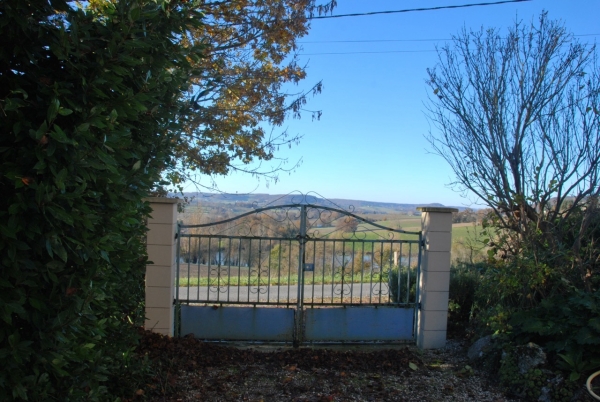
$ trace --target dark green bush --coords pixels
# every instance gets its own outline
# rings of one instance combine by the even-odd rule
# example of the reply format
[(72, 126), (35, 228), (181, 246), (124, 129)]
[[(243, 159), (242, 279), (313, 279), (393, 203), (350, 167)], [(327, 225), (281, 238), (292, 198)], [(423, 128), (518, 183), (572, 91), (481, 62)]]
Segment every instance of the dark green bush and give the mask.
[(416, 290), (417, 274), (416, 269), (412, 269), (405, 266), (398, 267), (391, 267), (388, 274), (388, 283), (390, 294), (390, 301), (396, 303), (414, 303), (416, 299)]
[(150, 210), (143, 200), (170, 164), (172, 152), (177, 140), (175, 123), (183, 118), (180, 97), (191, 72), (186, 59), (197, 50), (179, 47), (175, 38), (200, 19), (176, 1), (163, 4), (142, 0), (118, 1), (95, 13), (86, 13), (61, 0), (0, 1), (0, 173), (0, 252), (1, 260), (0, 293), (0, 400), (60, 401), (107, 400), (133, 391), (142, 373), (132, 351), (137, 342), (137, 327), (143, 322), (143, 280), (146, 262), (144, 220)]
[(514, 312), (510, 320), (513, 337), (520, 343), (532, 341), (542, 346), (553, 355), (557, 365), (573, 374), (572, 379), (576, 380), (582, 372), (592, 370), (600, 365), (600, 290), (590, 294), (579, 290), (574, 290), (566, 295), (558, 295), (541, 301), (539, 305), (531, 309)]
[[(547, 382), (558, 375), (554, 372), (539, 376), (534, 373), (519, 374), (510, 359), (498, 360), (488, 368), (493, 372), (499, 372), (501, 383), (521, 396), (528, 398), (541, 393), (539, 383), (550, 388), (552, 400), (568, 400), (575, 389), (581, 385), (582, 375), (600, 366), (600, 291), (577, 288), (573, 284), (583, 284), (577, 277), (577, 270), (556, 265), (560, 263), (569, 263), (571, 253), (566, 250), (559, 255), (552, 254), (538, 244), (535, 249), (524, 247), (520, 256), (503, 259), (490, 259), (483, 273), (481, 284), (476, 293), (474, 315), (471, 324), (476, 326), (480, 334), (491, 333), (501, 334), (498, 347), (506, 352), (514, 346), (533, 342), (539, 345), (546, 351), (549, 361), (548, 369), (561, 370), (565, 383)], [(591, 234), (583, 242), (584, 246), (595, 234)], [(591, 273), (598, 268), (591, 267)]]
[(484, 264), (471, 264), (458, 262), (452, 265), (450, 273), (449, 296), (449, 307), (448, 328), (450, 332), (457, 331), (463, 331), (467, 328), (473, 307), (475, 303), (475, 297), (479, 284), (480, 286), (481, 273), (484, 268)]

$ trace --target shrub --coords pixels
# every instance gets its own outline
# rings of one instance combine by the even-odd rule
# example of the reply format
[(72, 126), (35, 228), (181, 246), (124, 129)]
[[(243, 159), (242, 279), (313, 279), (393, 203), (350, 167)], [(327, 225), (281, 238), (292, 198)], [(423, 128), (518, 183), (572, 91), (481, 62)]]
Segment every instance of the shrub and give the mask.
[(468, 325), (472, 310), (475, 303), (475, 297), (477, 289), (480, 283), (481, 273), (484, 268), (484, 264), (480, 263), (476, 264), (470, 264), (457, 262), (451, 268), (450, 274), (449, 295), (449, 306), (448, 329), (450, 332), (459, 331), (464, 331)]
[(450, 275), (449, 298), (455, 303), (459, 305), (461, 310), (464, 311), (470, 312), (475, 300), (476, 292), (480, 284), (482, 272), (486, 269), (484, 263), (473, 264), (457, 263), (451, 267)]
[(136, 327), (143, 322), (143, 280), (146, 261), (144, 220), (150, 209), (142, 200), (160, 179), (161, 171), (169, 165), (176, 138), (173, 116), (183, 109), (179, 98), (190, 73), (186, 60), (196, 49), (178, 47), (172, 39), (199, 19), (185, 12), (185, 5), (163, 4), (142, 0), (103, 3), (105, 8), (95, 13), (81, 11), (62, 0), (0, 1), (0, 67), (0, 133), (0, 188), (0, 251), (2, 272), (0, 279), (0, 400), (32, 400), (89, 401), (110, 399), (130, 393), (143, 374), (132, 352), (138, 338)]
[(390, 301), (396, 303), (413, 303), (416, 299), (416, 294), (417, 270), (409, 268), (405, 266), (395, 267), (390, 268), (388, 275), (388, 283), (390, 294)]
[(558, 295), (541, 301), (539, 305), (529, 310), (518, 311), (513, 314), (510, 321), (514, 339), (521, 343), (532, 341), (542, 346), (548, 351), (554, 354), (557, 365), (567, 370), (572, 374), (571, 379), (577, 380), (582, 372), (592, 370), (600, 365), (600, 290), (590, 294), (579, 290), (574, 290), (566, 295)]

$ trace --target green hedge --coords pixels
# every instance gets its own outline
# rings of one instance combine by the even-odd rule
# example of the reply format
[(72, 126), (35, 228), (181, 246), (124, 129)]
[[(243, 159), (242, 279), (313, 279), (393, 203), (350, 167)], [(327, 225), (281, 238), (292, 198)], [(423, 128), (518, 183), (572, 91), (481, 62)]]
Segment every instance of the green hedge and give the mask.
[(193, 57), (198, 48), (181, 48), (175, 43), (187, 27), (201, 19), (185, 7), (186, 2), (121, 1), (89, 13), (72, 8), (72, 3), (53, 0), (5, 0), (0, 3), (0, 170), (0, 251), (1, 259), (0, 294), (0, 400), (111, 400), (116, 394), (128, 394), (136, 384), (136, 364), (131, 352), (136, 343), (136, 328), (143, 320), (143, 277), (145, 269), (144, 220), (150, 208), (142, 201), (171, 162), (172, 149), (177, 140), (174, 115), (184, 118), (180, 95), (191, 71), (185, 57)]

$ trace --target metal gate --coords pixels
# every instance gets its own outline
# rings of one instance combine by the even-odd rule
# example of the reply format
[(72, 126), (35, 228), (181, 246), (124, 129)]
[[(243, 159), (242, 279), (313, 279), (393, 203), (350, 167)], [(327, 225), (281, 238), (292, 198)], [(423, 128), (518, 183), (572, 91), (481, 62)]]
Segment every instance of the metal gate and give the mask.
[(198, 225), (178, 224), (176, 296), (176, 335), (194, 334), (196, 338), (216, 340), (291, 342), (296, 346), (304, 342), (389, 342), (414, 340), (422, 243), (421, 233), (389, 228), (367, 220), (342, 209), (316, 204), (300, 203), (264, 207), (229, 219)]

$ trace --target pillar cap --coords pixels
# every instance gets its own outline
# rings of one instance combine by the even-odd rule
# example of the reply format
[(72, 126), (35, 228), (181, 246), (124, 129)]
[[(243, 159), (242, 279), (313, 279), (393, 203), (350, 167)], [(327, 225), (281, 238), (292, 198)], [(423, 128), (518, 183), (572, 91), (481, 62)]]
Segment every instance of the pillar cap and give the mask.
[(144, 200), (142, 201), (153, 203), (176, 204), (181, 200), (179, 198), (175, 198), (157, 197), (147, 197), (142, 199)]
[(444, 207), (417, 207), (416, 209), (422, 212), (427, 212), (446, 213), (453, 213), (458, 212), (460, 211), (456, 208)]

